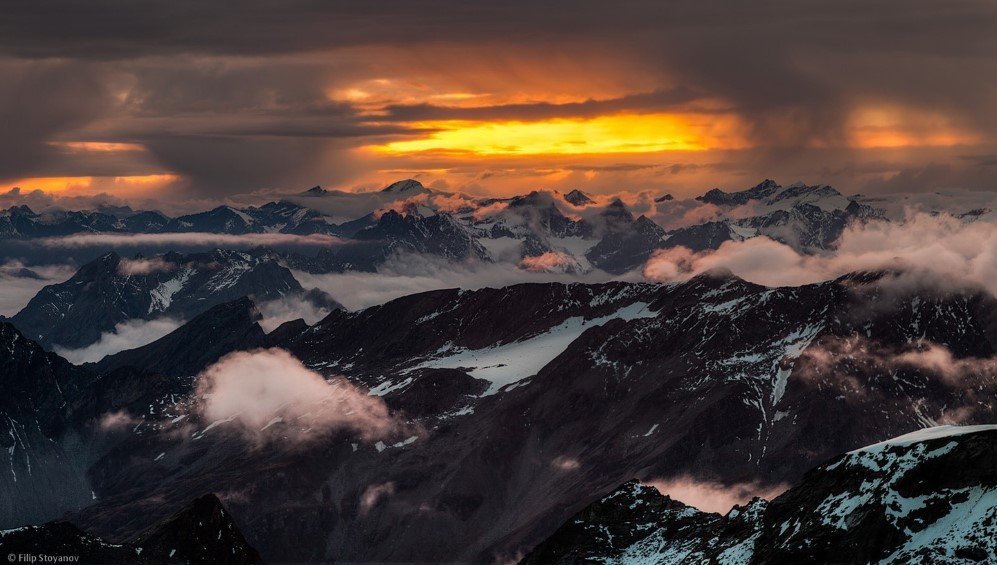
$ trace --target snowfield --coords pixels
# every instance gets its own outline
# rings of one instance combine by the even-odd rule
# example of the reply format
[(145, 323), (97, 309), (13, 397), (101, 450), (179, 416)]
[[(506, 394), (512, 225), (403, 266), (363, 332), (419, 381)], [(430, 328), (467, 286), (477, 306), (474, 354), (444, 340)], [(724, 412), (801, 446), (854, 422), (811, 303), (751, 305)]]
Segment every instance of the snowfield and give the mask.
[(589, 320), (578, 317), (573, 317), (543, 333), (531, 338), (512, 343), (475, 350), (443, 348), (437, 352), (439, 356), (412, 367), (407, 371), (424, 368), (445, 369), (464, 369), (473, 377), (487, 380), (492, 383), (482, 396), (493, 395), (506, 386), (535, 375), (558, 356), (587, 329), (601, 325), (613, 319), (629, 320), (653, 317), (657, 314), (648, 309), (648, 303), (638, 302), (622, 308), (613, 314)]

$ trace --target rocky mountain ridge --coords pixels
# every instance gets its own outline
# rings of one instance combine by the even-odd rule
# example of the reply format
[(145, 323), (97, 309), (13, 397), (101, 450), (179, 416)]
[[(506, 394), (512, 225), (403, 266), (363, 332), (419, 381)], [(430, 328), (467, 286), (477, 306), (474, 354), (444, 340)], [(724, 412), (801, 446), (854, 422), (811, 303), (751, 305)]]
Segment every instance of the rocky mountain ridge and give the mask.
[(725, 515), (700, 511), (633, 480), (585, 508), (521, 560), (521, 564), (594, 562), (607, 563), (653, 562), (662, 564), (696, 562), (737, 564), (806, 562), (893, 563), (964, 563), (997, 561), (997, 479), (992, 472), (997, 462), (997, 425), (942, 426), (921, 430), (841, 455), (807, 473), (800, 482), (770, 502), (757, 498), (744, 506), (735, 506)]
[[(134, 233), (157, 234), (175, 233), (324, 235), (344, 240), (323, 250), (318, 257), (294, 257), (289, 261), (310, 272), (373, 271), (397, 253), (421, 253), (452, 260), (513, 261), (552, 253), (565, 258), (558, 268), (584, 271), (599, 269), (616, 274), (639, 268), (654, 250), (682, 245), (696, 251), (716, 249), (722, 242), (764, 235), (807, 253), (831, 248), (848, 222), (882, 218), (876, 209), (843, 196), (830, 186), (794, 184), (784, 187), (769, 179), (746, 191), (727, 193), (715, 188), (696, 199), (715, 208), (715, 214), (685, 228), (658, 224), (648, 216), (635, 216), (619, 198), (604, 204), (577, 190), (564, 194), (544, 190), (507, 198), (478, 198), (429, 190), (412, 179), (396, 182), (376, 193), (350, 194), (316, 187), (296, 196), (254, 207), (220, 206), (208, 211), (170, 218), (156, 212), (136, 212), (126, 207), (93, 211), (35, 213), (23, 205), (0, 212), (0, 237), (26, 239), (88, 233)], [(658, 198), (654, 205), (669, 207), (674, 199)], [(368, 212), (350, 217), (366, 205)]]
[[(474, 291), (446, 290), (416, 294), (356, 312), (337, 311), (311, 327), (293, 324), (270, 336), (234, 341), (227, 350), (279, 347), (324, 379), (342, 378), (382, 401), (407, 432), (373, 441), (345, 432), (315, 437), (304, 451), (294, 441), (276, 441), (263, 451), (242, 439), (237, 428), (206, 419), (196, 409), (195, 378), (209, 358), (187, 365), (170, 364), (186, 339), (214, 326), (200, 323), (131, 354), (125, 366), (90, 367), (86, 394), (76, 397), (66, 433), (50, 438), (60, 450), (82, 442), (93, 454), (79, 460), (82, 501), (70, 518), (86, 530), (111, 540), (127, 540), (207, 490), (239, 492), (230, 503), (247, 538), (265, 556), (304, 561), (329, 560), (488, 560), (533, 548), (582, 507), (630, 478), (690, 477), (725, 484), (775, 485), (799, 480), (808, 469), (841, 452), (943, 421), (984, 423), (994, 418), (995, 375), (987, 363), (997, 350), (994, 298), (983, 292), (896, 286), (896, 272), (862, 273), (803, 287), (765, 288), (718, 271), (678, 284), (530, 284)], [(934, 347), (944, 348), (961, 366), (958, 380), (929, 363), (912, 363)], [(128, 423), (108, 436), (82, 424), (101, 420), (108, 413)], [(23, 462), (13, 462), (20, 482), (35, 480)], [(239, 323), (254, 332), (251, 312)]]

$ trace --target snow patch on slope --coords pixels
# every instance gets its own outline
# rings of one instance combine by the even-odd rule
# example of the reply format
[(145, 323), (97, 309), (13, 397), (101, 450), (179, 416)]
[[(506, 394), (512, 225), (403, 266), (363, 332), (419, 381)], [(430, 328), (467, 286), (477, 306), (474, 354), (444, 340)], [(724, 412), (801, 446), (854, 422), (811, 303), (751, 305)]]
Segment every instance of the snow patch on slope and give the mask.
[(151, 300), (148, 313), (159, 312), (164, 312), (170, 307), (174, 295), (181, 291), (193, 272), (189, 269), (183, 269), (178, 275), (167, 281), (160, 283), (158, 287), (154, 289), (150, 292)]
[(630, 320), (657, 316), (656, 312), (649, 310), (646, 303), (638, 302), (622, 308), (613, 314), (589, 320), (578, 317), (573, 317), (543, 333), (531, 338), (507, 344), (475, 350), (444, 348), (437, 352), (440, 357), (428, 360), (410, 369), (435, 368), (465, 369), (473, 377), (487, 380), (492, 383), (482, 396), (494, 394), (506, 386), (536, 374), (563, 352), (586, 330), (614, 319)]

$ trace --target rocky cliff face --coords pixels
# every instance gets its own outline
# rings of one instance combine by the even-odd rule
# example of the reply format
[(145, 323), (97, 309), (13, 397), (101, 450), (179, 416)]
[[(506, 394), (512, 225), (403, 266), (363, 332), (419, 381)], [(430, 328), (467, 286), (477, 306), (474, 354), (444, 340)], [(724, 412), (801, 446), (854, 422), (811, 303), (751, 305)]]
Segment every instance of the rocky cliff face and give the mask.
[(217, 250), (213, 252), (184, 255), (173, 253), (147, 258), (126, 259), (112, 252), (84, 266), (68, 281), (45, 287), (10, 321), (29, 337), (46, 347), (61, 346), (66, 349), (83, 347), (97, 341), (102, 333), (112, 331), (121, 322), (167, 317), (190, 319), (216, 305), (249, 295), (261, 302), (304, 291), (288, 269), (280, 265), (274, 255), (264, 252), (244, 253)]
[(798, 484), (768, 503), (757, 498), (745, 507), (734, 506), (725, 516), (699, 511), (633, 480), (584, 509), (528, 554), (522, 563), (633, 562), (675, 563), (700, 562), (733, 563), (962, 563), (993, 562), (997, 557), (997, 478), (992, 470), (997, 466), (997, 425), (976, 426), (942, 426), (918, 431), (842, 455), (808, 472)]
[(0, 462), (0, 528), (10, 527), (47, 520), (63, 512), (80, 508), (93, 500), (85, 474), (89, 459), (87, 450), (71, 422), (74, 404), (79, 395), (92, 383), (94, 376), (87, 371), (78, 368), (26, 338), (10, 324), (0, 323)]

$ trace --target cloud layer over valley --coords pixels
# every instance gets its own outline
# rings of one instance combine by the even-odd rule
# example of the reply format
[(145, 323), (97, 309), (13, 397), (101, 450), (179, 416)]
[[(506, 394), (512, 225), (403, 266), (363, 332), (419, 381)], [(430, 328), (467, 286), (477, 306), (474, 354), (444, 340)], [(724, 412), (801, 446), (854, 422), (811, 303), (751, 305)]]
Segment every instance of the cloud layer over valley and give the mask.
[(683, 280), (712, 269), (727, 269), (746, 280), (768, 286), (794, 286), (827, 280), (855, 271), (900, 269), (911, 273), (928, 272), (936, 279), (975, 285), (997, 294), (997, 224), (986, 222), (967, 223), (946, 215), (933, 216), (923, 213), (914, 213), (901, 223), (875, 221), (850, 225), (842, 235), (834, 251), (811, 255), (803, 254), (786, 245), (764, 237), (725, 242), (717, 250), (697, 253), (682, 247), (659, 251), (648, 262), (644, 269), (646, 278), (659, 281)]

